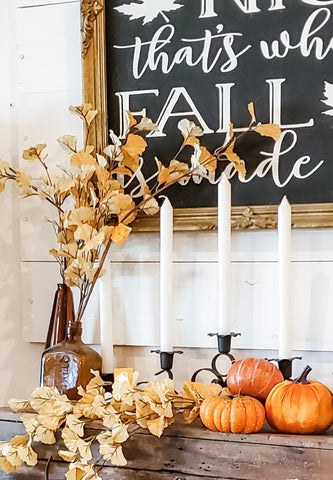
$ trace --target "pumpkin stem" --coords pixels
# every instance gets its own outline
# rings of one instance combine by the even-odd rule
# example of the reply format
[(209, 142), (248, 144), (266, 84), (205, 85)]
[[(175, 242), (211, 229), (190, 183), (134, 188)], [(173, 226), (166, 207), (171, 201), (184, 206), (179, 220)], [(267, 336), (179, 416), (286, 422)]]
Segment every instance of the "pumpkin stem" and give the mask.
[(304, 369), (300, 375), (300, 376), (293, 380), (293, 383), (307, 384), (311, 383), (307, 380), (307, 376), (311, 371), (312, 369), (308, 364)]

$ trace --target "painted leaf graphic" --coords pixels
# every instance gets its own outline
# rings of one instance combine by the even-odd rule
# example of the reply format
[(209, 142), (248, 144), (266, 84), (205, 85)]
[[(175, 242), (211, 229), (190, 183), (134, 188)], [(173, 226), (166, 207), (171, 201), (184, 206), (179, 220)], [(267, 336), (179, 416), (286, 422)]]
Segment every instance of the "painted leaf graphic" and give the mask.
[(185, 5), (177, 4), (176, 3), (177, 0), (138, 0), (137, 2), (133, 2), (129, 4), (125, 4), (114, 8), (124, 14), (130, 16), (130, 20), (135, 20), (143, 17), (143, 25), (144, 25), (150, 22), (154, 19), (160, 14), (161, 14), (166, 22), (170, 22), (168, 18), (164, 12), (168, 12), (173, 10), (177, 10)]
[(322, 114), (333, 116), (333, 84), (330, 83), (326, 81), (324, 83), (325, 88), (324, 89), (324, 96), (327, 98), (321, 101), (330, 107), (332, 107), (332, 108), (321, 113), (324, 113)]

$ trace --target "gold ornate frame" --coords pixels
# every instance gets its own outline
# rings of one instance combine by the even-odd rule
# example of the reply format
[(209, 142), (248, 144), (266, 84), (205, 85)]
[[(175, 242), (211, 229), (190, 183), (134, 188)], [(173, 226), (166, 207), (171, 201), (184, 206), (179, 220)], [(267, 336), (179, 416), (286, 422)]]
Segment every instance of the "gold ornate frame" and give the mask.
[[(82, 43), (83, 73), (84, 101), (92, 104), (99, 112), (96, 124), (90, 134), (90, 142), (102, 149), (108, 142), (106, 74), (105, 18), (105, 0), (81, 0), (81, 21)], [(277, 205), (272, 206), (256, 206), (232, 207), (232, 225), (234, 229), (271, 229), (277, 227)], [(310, 228), (333, 227), (333, 203), (322, 203), (320, 204), (302, 204), (292, 205), (292, 227), (297, 228)], [(201, 208), (175, 209), (174, 216), (174, 228), (179, 231), (184, 230), (192, 231), (197, 230), (217, 230), (217, 207), (211, 208)], [(142, 215), (137, 220), (134, 227), (135, 231), (155, 231), (159, 229), (159, 217), (149, 217)]]

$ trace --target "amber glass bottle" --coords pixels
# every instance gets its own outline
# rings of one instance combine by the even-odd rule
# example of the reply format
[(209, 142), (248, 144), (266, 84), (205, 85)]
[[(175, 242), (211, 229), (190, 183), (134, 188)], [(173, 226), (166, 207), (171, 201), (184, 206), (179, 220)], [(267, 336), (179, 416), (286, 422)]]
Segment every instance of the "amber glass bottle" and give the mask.
[(81, 385), (84, 389), (92, 376), (90, 369), (101, 371), (102, 363), (101, 355), (93, 349), (81, 341), (82, 326), (81, 322), (73, 321), (74, 315), (72, 296), (70, 289), (70, 293), (68, 302), (72, 302), (72, 308), (66, 307), (70, 320), (67, 323), (67, 328), (66, 337), (62, 342), (47, 349), (43, 352), (41, 362), (41, 386), (45, 386), (56, 387), (60, 393), (66, 394), (69, 398), (74, 400), (81, 398), (76, 389)]
[(62, 283), (57, 285), (57, 289), (55, 293), (52, 311), (49, 324), (45, 347), (46, 349), (59, 343), (66, 338), (66, 327), (67, 321), (70, 321), (74, 319), (73, 299), (71, 290), (66, 284)]

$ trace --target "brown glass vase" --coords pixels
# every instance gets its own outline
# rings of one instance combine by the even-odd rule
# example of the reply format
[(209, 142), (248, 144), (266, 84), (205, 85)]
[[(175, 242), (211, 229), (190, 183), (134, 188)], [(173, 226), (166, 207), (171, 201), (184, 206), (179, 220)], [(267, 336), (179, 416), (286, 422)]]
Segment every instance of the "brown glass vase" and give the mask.
[(45, 346), (44, 348), (46, 349), (59, 343), (65, 339), (67, 321), (71, 321), (74, 320), (74, 315), (73, 298), (71, 290), (66, 284), (62, 283), (57, 285), (57, 289), (55, 293), (53, 304)]
[(90, 369), (101, 371), (102, 363), (101, 355), (92, 348), (82, 342), (81, 338), (82, 330), (82, 323), (71, 320), (67, 322), (66, 338), (62, 342), (47, 349), (43, 352), (41, 362), (41, 386), (56, 387), (61, 394), (66, 394), (70, 399), (75, 400), (80, 398), (77, 388), (81, 385), (84, 389), (93, 376)]

